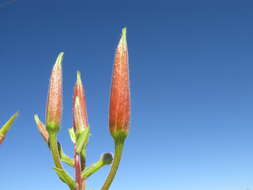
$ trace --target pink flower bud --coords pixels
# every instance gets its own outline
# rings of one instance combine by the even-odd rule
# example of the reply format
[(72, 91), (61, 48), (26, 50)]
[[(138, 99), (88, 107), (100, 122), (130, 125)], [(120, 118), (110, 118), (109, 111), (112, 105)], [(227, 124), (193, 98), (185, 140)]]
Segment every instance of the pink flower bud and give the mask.
[(129, 80), (128, 57), (128, 53), (126, 37), (126, 28), (122, 28), (122, 35), (117, 48), (115, 57), (114, 64), (112, 79), (112, 83), (110, 101), (109, 124), (111, 134), (115, 138), (124, 138), (128, 135), (130, 115), (130, 95)]
[(88, 127), (88, 120), (86, 102), (85, 92), (84, 90), (81, 79), (81, 75), (79, 71), (77, 73), (77, 78), (76, 83), (74, 87), (73, 104), (73, 124), (75, 131), (77, 131), (85, 128)]
[(58, 56), (54, 66), (51, 74), (49, 87), (47, 104), (46, 113), (46, 126), (48, 131), (53, 131), (57, 132), (60, 128), (60, 124), (62, 115), (62, 67), (61, 65), (63, 58), (64, 53), (60, 53)]

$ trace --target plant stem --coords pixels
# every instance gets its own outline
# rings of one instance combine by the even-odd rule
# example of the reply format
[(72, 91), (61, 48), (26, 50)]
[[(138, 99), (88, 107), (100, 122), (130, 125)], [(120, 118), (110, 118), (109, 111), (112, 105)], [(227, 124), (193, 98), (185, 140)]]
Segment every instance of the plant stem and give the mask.
[(86, 179), (97, 171), (105, 165), (103, 162), (103, 160), (100, 160), (98, 161), (90, 166), (91, 167), (87, 168), (83, 171), (81, 177), (82, 175), (82, 179)]
[(57, 140), (57, 133), (55, 132), (49, 132), (49, 137), (50, 149), (52, 153), (53, 158), (56, 168), (54, 168), (54, 169), (61, 180), (68, 185), (71, 190), (74, 190), (75, 188), (75, 183), (73, 179), (68, 174), (64, 169), (61, 163), (60, 153), (59, 150)]
[(75, 167), (76, 183), (76, 190), (84, 190), (85, 186), (84, 187), (84, 183), (81, 177), (81, 165), (80, 154), (76, 152), (76, 143), (74, 146), (75, 153), (74, 158), (75, 163)]
[(63, 169), (60, 158), (59, 149), (58, 151), (57, 137), (57, 133), (54, 132), (50, 132), (49, 135), (49, 139), (50, 147), (52, 154), (55, 165), (58, 168)]
[(115, 153), (112, 166), (111, 167), (110, 171), (103, 186), (102, 186), (101, 190), (108, 190), (115, 176), (118, 169), (122, 154), (124, 145), (124, 139), (115, 139)]

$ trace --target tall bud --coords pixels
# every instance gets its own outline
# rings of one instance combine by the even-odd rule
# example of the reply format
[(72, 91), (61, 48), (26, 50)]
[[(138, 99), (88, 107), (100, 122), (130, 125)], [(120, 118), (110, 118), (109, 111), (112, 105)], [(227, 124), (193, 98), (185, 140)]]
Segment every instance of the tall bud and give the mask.
[(130, 115), (130, 97), (129, 78), (128, 57), (128, 53), (126, 35), (126, 28), (122, 28), (122, 34), (121, 38), (117, 47), (114, 61), (114, 65), (112, 77), (112, 83), (110, 99), (109, 123), (110, 131), (114, 139), (123, 138), (123, 139), (128, 135)]
[(49, 87), (47, 104), (46, 113), (46, 127), (49, 132), (52, 131), (56, 132), (60, 129), (60, 125), (62, 114), (62, 66), (61, 66), (63, 58), (64, 53), (60, 53), (58, 56), (54, 66), (52, 70)]
[(74, 130), (76, 131), (81, 130), (87, 127), (88, 127), (88, 121), (87, 110), (85, 93), (81, 79), (81, 75), (79, 71), (77, 73), (77, 78), (76, 83), (74, 87), (73, 104), (73, 120)]

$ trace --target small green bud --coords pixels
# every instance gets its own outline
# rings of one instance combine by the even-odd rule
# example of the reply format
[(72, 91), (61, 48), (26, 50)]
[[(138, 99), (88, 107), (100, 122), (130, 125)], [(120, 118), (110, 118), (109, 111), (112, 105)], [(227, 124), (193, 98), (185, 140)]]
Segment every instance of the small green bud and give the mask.
[(102, 160), (105, 165), (108, 165), (112, 163), (113, 159), (113, 157), (111, 153), (104, 153), (102, 156), (101, 160)]

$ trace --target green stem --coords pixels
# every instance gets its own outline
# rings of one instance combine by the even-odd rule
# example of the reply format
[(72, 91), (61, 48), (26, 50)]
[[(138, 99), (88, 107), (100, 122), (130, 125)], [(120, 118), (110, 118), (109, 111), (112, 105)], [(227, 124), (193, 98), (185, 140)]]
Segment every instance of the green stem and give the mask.
[(56, 167), (61, 169), (63, 168), (61, 163), (59, 150), (58, 149), (57, 137), (57, 133), (54, 132), (50, 132), (49, 135), (49, 139), (50, 147), (52, 154), (54, 162)]
[(62, 162), (66, 163), (67, 164), (71, 167), (74, 167), (74, 161), (67, 155), (62, 151), (61, 152), (61, 158)]
[(52, 153), (53, 158), (56, 168), (54, 168), (57, 174), (62, 181), (68, 185), (71, 190), (74, 190), (75, 188), (75, 183), (73, 179), (68, 174), (64, 169), (62, 166), (61, 161), (60, 154), (57, 141), (57, 133), (55, 132), (49, 132), (49, 139), (50, 149)]
[(87, 168), (83, 171), (81, 177), (82, 175), (82, 179), (86, 179), (97, 171), (105, 165), (103, 161), (104, 160), (100, 160), (98, 161), (90, 166), (91, 167)]
[(120, 139), (116, 140), (115, 138), (115, 153), (112, 166), (111, 167), (110, 171), (103, 186), (102, 186), (101, 190), (108, 190), (115, 176), (118, 169), (122, 154), (124, 145), (124, 139)]

